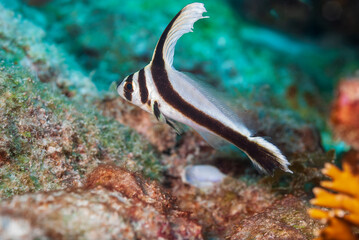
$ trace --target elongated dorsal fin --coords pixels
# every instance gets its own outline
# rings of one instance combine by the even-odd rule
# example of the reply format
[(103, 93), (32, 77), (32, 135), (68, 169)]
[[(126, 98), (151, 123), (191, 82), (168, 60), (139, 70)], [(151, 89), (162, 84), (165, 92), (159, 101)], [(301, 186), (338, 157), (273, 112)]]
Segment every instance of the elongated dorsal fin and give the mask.
[(172, 20), (168, 25), (162, 34), (160, 39), (158, 42), (152, 58), (153, 64), (166, 62), (170, 66), (172, 66), (175, 46), (179, 38), (184, 34), (192, 31), (194, 23), (198, 20), (204, 18), (208, 18), (208, 16), (201, 16), (206, 10), (203, 3), (193, 3), (184, 7)]

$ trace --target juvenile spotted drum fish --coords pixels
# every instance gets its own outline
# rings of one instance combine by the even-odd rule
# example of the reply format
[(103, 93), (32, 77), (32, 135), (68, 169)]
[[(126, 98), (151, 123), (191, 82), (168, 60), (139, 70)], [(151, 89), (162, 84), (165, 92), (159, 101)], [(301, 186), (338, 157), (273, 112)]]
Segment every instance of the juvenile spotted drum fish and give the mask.
[(198, 20), (207, 17), (202, 15), (206, 10), (202, 3), (193, 3), (184, 7), (170, 22), (162, 34), (157, 44), (153, 54), (151, 62), (145, 67), (137, 72), (128, 76), (117, 85), (117, 90), (120, 96), (129, 102), (140, 107), (144, 110), (154, 114), (157, 119), (168, 124), (177, 131), (180, 131), (177, 122), (190, 126), (194, 129), (208, 142), (213, 146), (218, 146), (224, 141), (233, 144), (245, 152), (257, 168), (266, 173), (272, 173), (277, 167), (287, 172), (291, 172), (288, 168), (289, 163), (286, 158), (276, 146), (261, 137), (253, 136), (251, 132), (241, 121), (237, 115), (222, 103), (217, 100), (208, 90), (200, 85), (190, 77), (176, 70), (173, 66), (173, 59), (175, 46), (179, 38), (184, 34), (192, 31), (194, 23)]

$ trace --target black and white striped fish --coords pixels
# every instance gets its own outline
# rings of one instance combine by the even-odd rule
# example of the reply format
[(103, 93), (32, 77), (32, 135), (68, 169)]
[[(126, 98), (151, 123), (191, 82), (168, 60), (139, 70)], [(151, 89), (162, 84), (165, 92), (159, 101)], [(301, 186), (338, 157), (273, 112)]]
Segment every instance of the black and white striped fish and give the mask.
[(176, 121), (187, 125), (193, 128), (203, 136), (212, 146), (216, 146), (221, 142), (225, 141), (233, 144), (245, 152), (255, 165), (264, 172), (272, 173), (277, 167), (287, 172), (291, 172), (288, 168), (289, 163), (277, 147), (272, 144), (261, 137), (253, 136), (246, 126), (245, 127), (236, 114), (221, 103), (203, 87), (186, 75), (178, 71), (172, 66), (175, 47), (178, 39), (184, 34), (192, 31), (194, 23), (198, 20), (206, 17), (201, 15), (206, 11), (202, 3), (192, 3), (183, 8), (172, 20), (161, 35), (154, 52), (151, 62), (145, 67), (139, 71), (128, 76), (118, 84), (117, 89), (118, 93), (125, 99), (130, 102), (155, 115), (157, 119), (168, 124), (178, 132)]

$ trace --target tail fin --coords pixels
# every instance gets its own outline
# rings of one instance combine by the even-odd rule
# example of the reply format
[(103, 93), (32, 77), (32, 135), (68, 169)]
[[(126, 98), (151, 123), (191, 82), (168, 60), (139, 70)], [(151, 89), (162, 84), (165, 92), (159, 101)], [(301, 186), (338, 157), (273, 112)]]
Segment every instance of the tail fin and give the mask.
[(279, 168), (286, 172), (293, 173), (288, 167), (290, 164), (285, 157), (278, 148), (271, 143), (260, 137), (247, 137), (248, 142), (244, 145), (247, 147), (241, 148), (246, 152), (248, 156), (258, 169), (268, 174), (272, 174), (276, 168)]

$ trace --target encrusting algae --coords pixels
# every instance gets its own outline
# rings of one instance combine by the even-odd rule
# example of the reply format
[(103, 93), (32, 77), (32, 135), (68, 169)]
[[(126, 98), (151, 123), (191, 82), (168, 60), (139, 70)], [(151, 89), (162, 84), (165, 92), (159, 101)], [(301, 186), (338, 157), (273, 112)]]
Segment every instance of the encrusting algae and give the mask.
[(326, 175), (332, 179), (332, 181), (322, 181), (320, 185), (324, 188), (314, 188), (315, 198), (311, 200), (311, 203), (320, 207), (330, 208), (328, 209), (310, 209), (308, 212), (312, 218), (319, 219), (328, 224), (324, 229), (322, 229), (317, 240), (337, 240), (341, 239), (346, 240), (358, 239), (352, 231), (352, 226), (359, 226), (359, 174), (353, 173), (352, 168), (347, 162), (343, 162), (343, 170), (341, 170), (332, 164), (327, 163), (322, 171)]
[(144, 140), (135, 132), (113, 120), (104, 117), (94, 110), (80, 110), (76, 103), (70, 101), (57, 90), (52, 88), (48, 85), (42, 84), (27, 71), (23, 69), (1, 61), (0, 66), (0, 164), (0, 198), (8, 198), (18, 194), (29, 192), (55, 190), (82, 185), (82, 180), (85, 174), (93, 169), (100, 163), (113, 163), (120, 166), (124, 166), (134, 171), (143, 171), (144, 175), (153, 178), (159, 178), (159, 174), (162, 168), (155, 154)]

